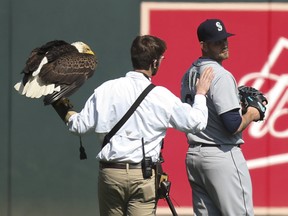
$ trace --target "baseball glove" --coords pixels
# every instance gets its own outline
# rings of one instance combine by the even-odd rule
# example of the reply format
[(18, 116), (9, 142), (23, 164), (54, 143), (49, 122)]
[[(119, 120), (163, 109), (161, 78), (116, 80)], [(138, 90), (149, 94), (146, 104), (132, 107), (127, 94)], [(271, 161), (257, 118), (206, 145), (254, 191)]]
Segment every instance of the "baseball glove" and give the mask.
[(239, 96), (242, 107), (242, 114), (244, 114), (247, 112), (247, 108), (250, 106), (255, 108), (259, 111), (260, 115), (260, 119), (257, 121), (261, 121), (264, 119), (266, 110), (266, 105), (268, 104), (268, 100), (267, 99), (263, 94), (262, 92), (252, 87), (245, 86), (242, 86), (238, 87), (239, 92)]

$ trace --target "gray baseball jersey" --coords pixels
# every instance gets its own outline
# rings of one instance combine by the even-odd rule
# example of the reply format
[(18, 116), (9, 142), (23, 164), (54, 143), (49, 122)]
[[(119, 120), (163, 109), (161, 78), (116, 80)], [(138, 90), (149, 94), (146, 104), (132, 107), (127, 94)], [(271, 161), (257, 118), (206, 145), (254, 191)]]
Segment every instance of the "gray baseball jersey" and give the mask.
[(203, 72), (206, 67), (212, 67), (215, 75), (210, 87), (210, 89), (207, 95), (207, 105), (209, 113), (208, 122), (207, 128), (203, 131), (199, 133), (195, 134), (187, 134), (189, 144), (197, 143), (214, 144), (227, 144), (236, 145), (244, 143), (241, 132), (235, 135), (231, 135), (225, 128), (221, 120), (219, 115), (231, 110), (235, 109), (239, 109), (239, 113), (241, 111), (239, 99), (238, 94), (237, 84), (232, 74), (223, 67), (218, 63), (210, 59), (206, 59), (200, 58), (192, 64), (190, 68), (183, 77), (182, 82), (181, 93), (181, 97), (182, 101), (192, 104), (195, 93), (195, 85), (197, 78)]

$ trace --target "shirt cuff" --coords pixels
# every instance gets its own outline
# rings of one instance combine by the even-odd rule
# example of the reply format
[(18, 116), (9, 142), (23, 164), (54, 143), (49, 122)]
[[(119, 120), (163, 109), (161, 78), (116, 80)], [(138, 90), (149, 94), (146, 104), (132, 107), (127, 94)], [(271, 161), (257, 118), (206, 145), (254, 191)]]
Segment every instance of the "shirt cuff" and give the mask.
[(206, 105), (206, 96), (205, 96), (201, 94), (196, 94), (194, 99), (194, 103), (198, 104), (202, 104)]

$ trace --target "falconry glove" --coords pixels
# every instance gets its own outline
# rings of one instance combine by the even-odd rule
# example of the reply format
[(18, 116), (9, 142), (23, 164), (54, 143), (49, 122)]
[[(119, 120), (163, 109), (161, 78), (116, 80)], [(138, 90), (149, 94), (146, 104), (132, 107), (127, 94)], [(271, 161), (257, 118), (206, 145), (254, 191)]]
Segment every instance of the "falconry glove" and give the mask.
[(252, 87), (245, 86), (241, 86), (239, 87), (238, 88), (240, 101), (242, 106), (242, 114), (245, 114), (247, 111), (248, 107), (252, 107), (256, 108), (259, 112), (260, 116), (260, 119), (257, 121), (261, 121), (264, 119), (266, 110), (266, 105), (268, 104), (268, 100), (267, 99), (263, 94), (262, 92)]
[[(63, 97), (52, 103), (52, 105), (55, 110), (64, 122), (67, 123), (70, 117), (75, 113), (76, 113), (72, 108), (74, 107), (68, 98)], [(80, 160), (88, 159), (86, 154), (85, 149), (82, 144), (82, 140), (80, 135), (79, 137), (80, 139), (80, 149), (79, 147), (80, 155)]]
[(54, 108), (62, 120), (66, 123), (67, 123), (71, 115), (69, 115), (68, 111), (73, 111), (73, 106), (69, 99), (64, 97), (63, 97), (52, 103), (53, 108)]

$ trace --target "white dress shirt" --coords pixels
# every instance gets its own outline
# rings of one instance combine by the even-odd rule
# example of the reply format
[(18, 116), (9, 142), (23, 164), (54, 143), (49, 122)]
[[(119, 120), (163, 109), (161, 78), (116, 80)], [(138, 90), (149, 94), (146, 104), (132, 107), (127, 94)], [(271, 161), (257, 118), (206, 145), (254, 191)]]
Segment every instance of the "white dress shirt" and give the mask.
[[(194, 106), (181, 102), (181, 100), (166, 88), (161, 86), (156, 86), (146, 97), (128, 120), (111, 139), (109, 143), (98, 153), (97, 158), (102, 161), (119, 162), (137, 163), (141, 161), (143, 157), (142, 144), (141, 140), (144, 138), (145, 148), (145, 156), (151, 156), (154, 162), (158, 159), (161, 148), (161, 140), (165, 137), (167, 129), (172, 127), (184, 132), (196, 133), (206, 128), (208, 116), (208, 111), (206, 105), (206, 98), (202, 95), (196, 95)], [(95, 92), (90, 96), (81, 112), (71, 116), (67, 125), (70, 131), (77, 134), (83, 134), (89, 131), (95, 131), (100, 138), (101, 146), (104, 137), (122, 117), (127, 111), (146, 87), (152, 82), (141, 73), (130, 71), (123, 77), (105, 82), (93, 91)]]

